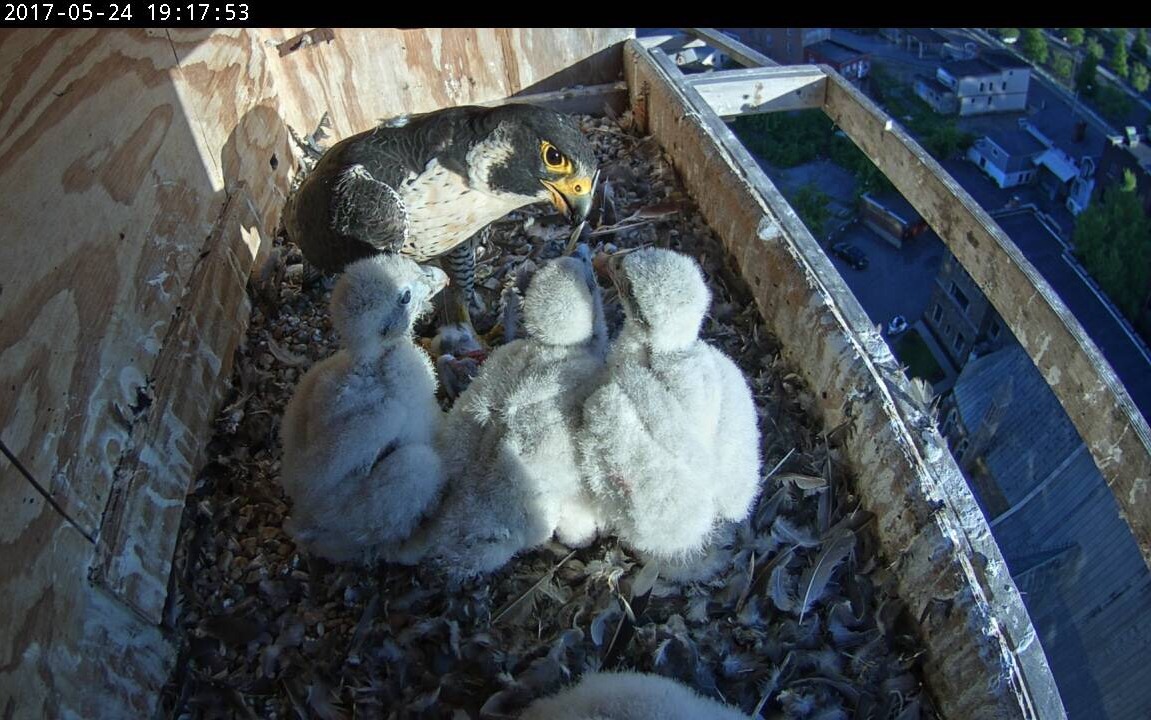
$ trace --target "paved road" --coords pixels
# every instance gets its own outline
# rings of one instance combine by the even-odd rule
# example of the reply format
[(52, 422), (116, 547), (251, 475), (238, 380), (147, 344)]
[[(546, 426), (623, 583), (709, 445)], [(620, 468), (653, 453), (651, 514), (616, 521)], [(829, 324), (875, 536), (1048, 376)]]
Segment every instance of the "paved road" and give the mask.
[(903, 249), (897, 249), (859, 221), (846, 226), (832, 242), (848, 242), (862, 249), (869, 259), (869, 266), (863, 270), (852, 269), (842, 260), (829, 252), (832, 261), (873, 322), (886, 328), (894, 315), (902, 315), (910, 322), (915, 322), (927, 307), (944, 252), (944, 244), (932, 231), (904, 243)]

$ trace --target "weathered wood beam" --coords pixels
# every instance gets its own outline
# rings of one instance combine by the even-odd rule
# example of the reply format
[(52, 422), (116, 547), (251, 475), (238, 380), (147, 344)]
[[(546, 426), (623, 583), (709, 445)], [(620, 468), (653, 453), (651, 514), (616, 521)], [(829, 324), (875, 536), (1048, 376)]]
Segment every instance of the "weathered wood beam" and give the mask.
[(923, 670), (945, 717), (1064, 719), (1065, 715), (1037, 635), (985, 520), (954, 461), (889, 349), (816, 241), (747, 151), (661, 52), (630, 43), (625, 50), (625, 66), (635, 115), (668, 151), (674, 165), (751, 289), (764, 320), (782, 341), (785, 357), (807, 379), (826, 427), (847, 423), (844, 448), (856, 471), (863, 507), (875, 513), (882, 552), (899, 582), (899, 593), (918, 622), (927, 654)]
[(745, 44), (728, 36), (713, 28), (682, 28), (683, 32), (687, 33), (702, 40), (708, 45), (726, 54), (736, 62), (746, 67), (769, 67), (779, 65), (774, 60)]
[(128, 451), (117, 469), (113, 492), (103, 521), (91, 577), (153, 623), (160, 625), (183, 508), (191, 481), (205, 460), (205, 438), (210, 437), (213, 420), (229, 386), (235, 349), (247, 327), (251, 309), (245, 289), (259, 242), (259, 219), (243, 182), (234, 188), (217, 224), (204, 246), (181, 303), (182, 310), (165, 340), (154, 369), (154, 384), (149, 388), (154, 402), (133, 429)]
[(858, 145), (935, 230), (997, 310), (1045, 378), (1091, 452), (1147, 562), (1151, 567), (1151, 431), (1118, 377), (1066, 305), (999, 226), (912, 138), (857, 89), (837, 76), (828, 82), (826, 113)]
[(605, 107), (610, 107), (613, 111), (620, 112), (627, 106), (627, 91), (626, 82), (622, 81), (585, 87), (566, 88), (562, 90), (538, 93), (518, 94), (481, 103), (479, 105), (491, 107), (512, 103), (525, 103), (548, 108), (562, 113), (603, 115)]
[(787, 66), (789, 67), (741, 69), (685, 76), (685, 82), (696, 90), (702, 98), (721, 117), (822, 107), (825, 101), (826, 76), (817, 66)]

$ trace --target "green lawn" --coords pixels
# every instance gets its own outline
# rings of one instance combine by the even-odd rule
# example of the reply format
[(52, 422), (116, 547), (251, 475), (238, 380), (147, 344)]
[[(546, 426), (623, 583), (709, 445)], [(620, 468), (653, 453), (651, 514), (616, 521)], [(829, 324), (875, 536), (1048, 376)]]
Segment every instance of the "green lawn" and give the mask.
[(893, 352), (900, 362), (908, 368), (908, 374), (913, 377), (918, 377), (933, 384), (945, 378), (945, 373), (936, 361), (931, 351), (915, 329), (908, 329), (893, 347)]

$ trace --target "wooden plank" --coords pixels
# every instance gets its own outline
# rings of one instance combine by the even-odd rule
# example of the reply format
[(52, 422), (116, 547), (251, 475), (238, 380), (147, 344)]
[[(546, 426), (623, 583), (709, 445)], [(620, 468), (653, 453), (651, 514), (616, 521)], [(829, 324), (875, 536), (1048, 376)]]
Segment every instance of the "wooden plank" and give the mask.
[(149, 376), (170, 323), (174, 300), (180, 297), (219, 206), (211, 202), (216, 191), (206, 173), (178, 96), (168, 79), (176, 61), (166, 34), (144, 31), (31, 30), (6, 34), (0, 44), (0, 62), (7, 70), (0, 81), (0, 216), (5, 219), (5, 240), (0, 245), (0, 421), (6, 444), (90, 534), (96, 534), (115, 470), (146, 397)]
[[(9, 511), (0, 527), (0, 652), (0, 716), (17, 720), (47, 718), (151, 718), (158, 695), (170, 672), (172, 649), (159, 628), (148, 624), (86, 579), (93, 546), (73, 527), (63, 522), (27, 484), (14, 482), (4, 459), (0, 459), (0, 498)], [(24, 519), (18, 528), (9, 524), (14, 509)]]
[(118, 469), (111, 500), (102, 527), (91, 577), (153, 623), (161, 622), (176, 541), (189, 483), (205, 460), (204, 447), (212, 431), (212, 421), (225, 394), (231, 375), (233, 354), (247, 326), (251, 310), (245, 288), (259, 241), (256, 211), (242, 183), (234, 189), (215, 231), (209, 236), (181, 302), (179, 315), (161, 350), (148, 391), (155, 400), (133, 430), (129, 449)]
[(848, 423), (845, 447), (855, 466), (864, 506), (876, 514), (880, 544), (899, 582), (900, 595), (917, 619), (926, 649), (925, 675), (945, 717), (1016, 718), (1061, 718), (1066, 717), (1037, 636), (988, 527), (963, 478), (887, 346), (814, 239), (748, 153), (662, 53), (629, 43), (625, 51), (625, 67), (636, 115), (659, 140), (753, 291), (762, 316), (782, 341), (786, 358), (806, 377), (827, 427)]
[(604, 115), (605, 107), (618, 114), (627, 107), (628, 97), (626, 83), (621, 80), (616, 82), (585, 87), (577, 87), (542, 93), (522, 93), (505, 98), (479, 103), (483, 106), (495, 106), (511, 103), (525, 103), (548, 108), (562, 113), (579, 114)]
[[(473, 104), (500, 99), (522, 91), (547, 92), (578, 84), (593, 85), (617, 81), (620, 71), (619, 43), (635, 34), (629, 28), (465, 28), (359, 29), (336, 28), (331, 41), (316, 43), (274, 60), (272, 66), (284, 121), (302, 135), (312, 130), (325, 112), (329, 112), (335, 140), (372, 127), (385, 118), (463, 104)], [(273, 46), (300, 34), (304, 28), (255, 30)]]
[(685, 83), (693, 87), (716, 114), (722, 117), (822, 107), (825, 100), (826, 75), (815, 66), (789, 66), (777, 68), (761, 68), (725, 71), (685, 76)]
[[(235, 28), (207, 32), (200, 30), (169, 31), (172, 50), (180, 61), (172, 75), (172, 83), (182, 102), (182, 108), (189, 119), (203, 164), (217, 193), (213, 210), (217, 213), (238, 185), (243, 184), (257, 213), (260, 236), (268, 242), (273, 235), (292, 179), (293, 157), (301, 151), (292, 144), (280, 104), (282, 99), (277, 92), (275, 70), (280, 62), (279, 49), (271, 46), (261, 31)], [(259, 255), (268, 248), (261, 247), (252, 249)]]
[[(137, 717), (151, 715), (172, 651), (155, 625), (165, 599), (168, 572), (186, 490), (200, 459), (246, 316), (243, 287), (266, 226), (278, 216), (293, 164), (285, 127), (277, 116), (262, 42), (248, 31), (68, 31), (7, 33), (0, 43), (0, 58), (9, 72), (0, 79), (0, 214), (6, 221), (6, 241), (0, 245), (0, 381), (0, 419), (5, 441), (86, 532), (99, 537), (99, 559), (90, 543), (78, 543), (27, 494), (31, 488), (9, 468), (0, 466), (0, 553), (16, 568), (0, 577), (0, 696), (19, 717)], [(204, 245), (227, 198), (226, 188), (239, 191), (227, 249)], [(246, 190), (259, 198), (263, 212), (256, 214)], [(90, 569), (102, 587), (87, 582)]]
[[(0, 461), (0, 701), (3, 717), (138, 717), (150, 715), (170, 651), (154, 625), (162, 606), (184, 494), (197, 468), (247, 313), (243, 289), (246, 275), (278, 219), (299, 151), (288, 140), (287, 124), (308, 132), (326, 109), (339, 135), (373, 125), (380, 117), (535, 90), (615, 82), (620, 74), (619, 41), (633, 34), (628, 29), (318, 30), (38, 30), (0, 33), (0, 213), (6, 223), (0, 250), (0, 420), (5, 443), (80, 527), (72, 529), (7, 463)], [(576, 93), (565, 100), (591, 99), (595, 93)], [(96, 549), (83, 535), (98, 537)]]
[(746, 67), (770, 67), (779, 65), (775, 61), (757, 50), (713, 28), (682, 28), (683, 31), (702, 40), (709, 46), (721, 51), (737, 63)]
[(1147, 562), (1151, 567), (1151, 430), (1115, 373), (1065, 304), (986, 212), (900, 127), (850, 84), (835, 77), (828, 85), (826, 112), (878, 166), (938, 234), (983, 291), (1044, 376), (1090, 450)]

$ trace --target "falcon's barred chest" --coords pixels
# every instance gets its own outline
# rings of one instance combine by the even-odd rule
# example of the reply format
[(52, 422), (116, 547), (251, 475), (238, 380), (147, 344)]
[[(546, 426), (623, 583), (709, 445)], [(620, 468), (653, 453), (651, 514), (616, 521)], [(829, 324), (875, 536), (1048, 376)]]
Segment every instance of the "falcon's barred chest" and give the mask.
[(399, 251), (420, 263), (441, 255), (463, 242), (489, 224), (516, 209), (532, 202), (535, 198), (513, 195), (499, 198), (471, 189), (464, 177), (442, 166), (435, 158), (420, 175), (410, 174), (397, 191), (407, 215), (407, 231)]

